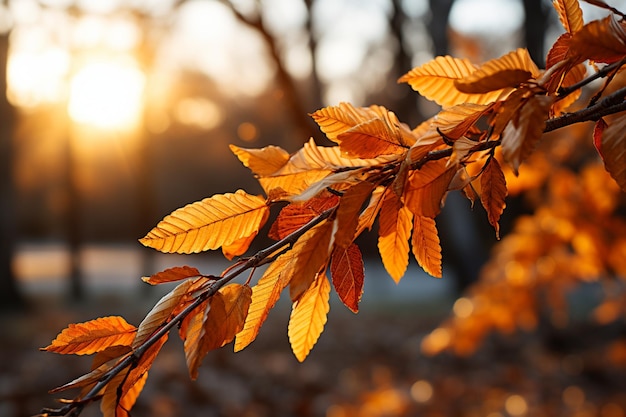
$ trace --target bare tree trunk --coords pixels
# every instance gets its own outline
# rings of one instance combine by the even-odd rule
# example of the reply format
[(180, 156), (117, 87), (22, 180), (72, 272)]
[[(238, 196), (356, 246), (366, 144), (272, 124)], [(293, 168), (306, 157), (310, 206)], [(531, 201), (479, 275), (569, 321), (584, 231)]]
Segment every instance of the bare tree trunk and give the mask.
[(12, 265), (15, 248), (15, 242), (17, 234), (15, 205), (14, 207), (15, 195), (12, 167), (13, 145), (13, 132), (15, 113), (6, 96), (7, 86), (7, 67), (9, 44), (9, 32), (0, 35), (0, 89), (2, 93), (0, 99), (0, 310), (16, 309), (23, 306), (24, 302), (19, 292), (15, 274)]
[(543, 0), (524, 0), (523, 4), (525, 12), (524, 30), (525, 42), (531, 56), (540, 68), (545, 66), (545, 47), (544, 49), (545, 36), (548, 24), (548, 16), (549, 9), (544, 4)]
[(436, 56), (448, 55), (449, 51), (448, 26), (449, 17), (454, 1), (454, 0), (429, 0), (429, 5), (431, 13), (431, 17), (428, 23), (428, 28), (433, 44), (433, 51)]

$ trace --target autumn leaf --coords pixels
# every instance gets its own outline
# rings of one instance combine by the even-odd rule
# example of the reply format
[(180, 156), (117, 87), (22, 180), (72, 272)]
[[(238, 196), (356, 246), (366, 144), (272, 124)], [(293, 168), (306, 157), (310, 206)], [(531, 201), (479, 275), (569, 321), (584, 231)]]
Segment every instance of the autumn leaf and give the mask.
[(531, 97), (522, 105), (520, 110), (507, 124), (502, 135), (502, 141), (501, 146), (503, 156), (506, 162), (510, 164), (516, 174), (518, 173), (520, 164), (531, 154), (542, 136), (550, 109), (553, 101), (553, 97), (537, 95)]
[(363, 231), (367, 230), (371, 230), (379, 212), (381, 206), (382, 200), (383, 195), (386, 188), (382, 186), (377, 186), (371, 194), (369, 202), (367, 206), (361, 213), (358, 220), (358, 223), (355, 235), (360, 235)]
[(332, 254), (330, 268), (333, 285), (340, 299), (352, 312), (357, 313), (359, 303), (363, 294), (364, 274), (364, 265), (361, 252), (359, 248), (356, 244), (352, 244), (346, 248), (335, 247)]
[(487, 213), (489, 222), (495, 229), (497, 238), (499, 238), (499, 221), (500, 217), (503, 212), (506, 205), (505, 200), (507, 195), (507, 191), (505, 178), (501, 168), (498, 162), (495, 158), (490, 158), (480, 178), (481, 189), (480, 200)]
[(469, 60), (465, 59), (454, 58), (449, 56), (440, 56), (429, 62), (413, 69), (399, 79), (398, 82), (405, 82), (427, 99), (434, 101), (441, 106), (448, 107), (464, 103), (487, 104), (496, 101), (501, 95), (502, 91), (493, 91), (487, 94), (469, 94), (461, 92), (455, 86), (455, 81), (465, 78), (474, 72), (477, 68)]
[(255, 232), (247, 237), (243, 237), (228, 244), (222, 245), (222, 253), (226, 259), (231, 260), (235, 257), (243, 254), (247, 251), (259, 232)]
[(412, 251), (418, 263), (422, 268), (426, 272), (434, 277), (438, 278), (442, 278), (442, 261), (440, 241), (434, 219), (422, 216), (415, 216), (413, 220), (412, 245)]
[(289, 204), (282, 209), (268, 232), (268, 236), (275, 240), (280, 240), (291, 234), (323, 212), (338, 205), (339, 197), (327, 191), (304, 202)]
[(329, 304), (330, 284), (325, 274), (321, 273), (316, 278), (311, 285), (293, 305), (288, 327), (288, 334), (293, 353), (300, 362), (304, 361), (322, 333), (327, 317), (330, 308)]
[(403, 206), (399, 198), (396, 194), (388, 192), (383, 201), (379, 217), (379, 230), (378, 247), (384, 267), (397, 284), (402, 278), (408, 266), (409, 255), (409, 242), (412, 225), (412, 220), (413, 214), (407, 208)]
[(183, 321), (179, 330), (179, 334), (183, 344), (186, 362), (191, 379), (196, 379), (198, 369), (204, 356), (201, 352), (202, 348), (201, 339), (204, 333), (204, 324), (209, 304), (209, 300), (205, 300), (188, 315)]
[(168, 322), (172, 314), (181, 304), (187, 298), (188, 292), (193, 283), (191, 279), (182, 282), (171, 291), (162, 297), (142, 321), (137, 329), (137, 333), (132, 343), (132, 347), (136, 348), (144, 342), (164, 323)]
[(381, 119), (374, 119), (367, 122), (362, 123), (347, 131), (338, 136), (340, 143), (340, 150), (350, 157), (361, 158), (375, 158), (384, 155), (400, 154), (406, 151), (408, 147), (403, 146), (400, 141), (400, 133), (397, 127), (390, 126)]
[(41, 349), (47, 351), (62, 354), (73, 354), (80, 355), (91, 354), (102, 351), (112, 346), (119, 345), (130, 345), (135, 337), (137, 330), (134, 326), (127, 323), (122, 317), (116, 316), (109, 316), (100, 318), (82, 323), (75, 324), (71, 324), (65, 329), (54, 339), (50, 345)]
[(569, 44), (569, 49), (567, 57), (572, 63), (580, 63), (586, 60), (605, 63), (611, 63), (622, 59), (626, 54), (626, 24), (611, 14), (603, 19), (591, 21), (573, 34)]
[(331, 247), (330, 247), (333, 228), (333, 223), (326, 221), (314, 227), (303, 235), (294, 246), (292, 250), (296, 259), (291, 280), (289, 286), (291, 300), (296, 301), (312, 283), (318, 273), (327, 263), (329, 259)]
[(152, 285), (154, 285), (173, 282), (189, 278), (196, 277), (201, 275), (198, 269), (193, 267), (185, 266), (180, 267), (173, 267), (157, 273), (149, 277), (142, 277), (143, 281)]
[(288, 285), (291, 278), (296, 261), (296, 256), (290, 251), (278, 257), (274, 262), (272, 262), (268, 267), (262, 276), (252, 288), (252, 292), (251, 301), (243, 328), (236, 336), (235, 340), (234, 351), (237, 352), (245, 348), (256, 339), (260, 329), (267, 317), (270, 311), (274, 306), (278, 300), (283, 289)]
[(581, 29), (584, 25), (582, 9), (580, 7), (579, 0), (553, 0), (553, 5), (558, 15), (559, 19), (567, 33), (573, 33)]
[(447, 138), (455, 140), (467, 134), (468, 130), (486, 113), (492, 109), (493, 105), (481, 105), (469, 103), (465, 103), (447, 108), (439, 112), (434, 118), (432, 122), (432, 127), (445, 134)]
[(455, 81), (455, 86), (460, 92), (470, 94), (485, 94), (497, 91), (505, 92), (530, 79), (536, 78), (540, 75), (540, 71), (531, 59), (527, 49), (520, 48), (501, 57), (489, 61), (480, 66), (480, 68), (467, 76)]
[(448, 190), (449, 185), (456, 172), (456, 167), (447, 167), (447, 161), (443, 159), (428, 162), (418, 170), (412, 170), (408, 177), (403, 195), (405, 205), (412, 213), (416, 215), (434, 218), (440, 212), (443, 198)]
[(374, 185), (368, 182), (361, 182), (348, 189), (341, 198), (339, 204), (336, 215), (337, 229), (334, 235), (334, 245), (343, 248), (350, 246), (355, 238), (362, 206), (371, 194), (375, 187)]
[(361, 123), (371, 120), (377, 116), (369, 109), (365, 108), (358, 108), (349, 103), (343, 102), (336, 106), (329, 106), (318, 110), (310, 115), (330, 140), (339, 143), (338, 136)]
[(257, 232), (268, 218), (269, 209), (263, 197), (251, 195), (240, 189), (236, 192), (218, 195), (188, 205), (167, 216), (140, 241), (143, 245), (168, 253), (195, 253), (218, 248), (223, 245), (227, 245)]
[(238, 147), (234, 145), (230, 145), (230, 149), (237, 157), (241, 161), (243, 165), (250, 169), (253, 173), (259, 176), (268, 176), (276, 172), (286, 164), (290, 156), (288, 152), (279, 147), (271, 145), (260, 149), (247, 149)]
[(601, 144), (599, 148), (606, 169), (622, 190), (626, 192), (626, 139), (624, 132), (626, 129), (626, 117), (622, 116), (606, 127), (601, 135)]
[(146, 372), (141, 379), (127, 392), (124, 392), (121, 398), (117, 388), (123, 381), (125, 374), (118, 375), (108, 384), (101, 401), (100, 409), (104, 417), (130, 417), (130, 412), (143, 388), (147, 379), (148, 374)]

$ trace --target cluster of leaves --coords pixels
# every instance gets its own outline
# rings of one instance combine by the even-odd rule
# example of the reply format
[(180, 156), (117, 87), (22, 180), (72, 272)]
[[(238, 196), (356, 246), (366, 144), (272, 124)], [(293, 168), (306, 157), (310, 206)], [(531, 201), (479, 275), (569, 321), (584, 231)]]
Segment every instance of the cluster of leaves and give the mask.
[[(177, 286), (163, 297), (136, 328), (120, 317), (107, 317), (69, 326), (44, 350), (66, 354), (95, 354), (91, 372), (57, 389), (81, 388), (80, 394), (61, 409), (42, 411), (47, 415), (78, 415), (85, 404), (100, 399), (104, 416), (127, 416), (143, 387), (150, 367), (175, 326), (182, 341), (190, 376), (195, 379), (205, 354), (234, 341), (235, 352), (251, 344), (282, 293), (287, 289), (293, 305), (287, 333), (296, 359), (304, 361), (323, 331), (329, 309), (329, 297), (332, 287), (349, 310), (358, 312), (365, 277), (362, 255), (354, 240), (378, 221), (378, 249), (387, 272), (397, 282), (404, 276), (411, 252), (423, 270), (435, 277), (442, 277), (441, 249), (435, 221), (448, 192), (459, 190), (473, 203), (479, 200), (497, 234), (508, 191), (503, 166), (517, 175), (521, 164), (531, 157), (544, 132), (586, 120), (598, 121), (594, 140), (607, 170), (622, 190), (626, 190), (626, 146), (622, 133), (626, 118), (602, 119), (625, 109), (626, 88), (614, 87), (626, 58), (626, 23), (622, 14), (598, 0), (592, 2), (611, 11), (607, 18), (584, 24), (578, 0), (557, 0), (553, 2), (566, 31), (549, 50), (546, 71), (540, 71), (523, 48), (477, 66), (466, 60), (441, 56), (408, 72), (399, 80), (443, 107), (437, 115), (412, 129), (399, 121), (392, 111), (380, 106), (358, 107), (346, 103), (321, 109), (310, 115), (335, 146), (319, 147), (312, 139), (293, 155), (275, 145), (256, 150), (230, 146), (234, 154), (255, 174), (266, 196), (251, 195), (242, 190), (207, 198), (174, 211), (139, 241), (146, 246), (168, 253), (191, 253), (219, 249), (234, 263), (219, 276), (207, 275), (191, 267), (175, 267), (143, 279), (151, 285), (178, 282)], [(243, 256), (267, 221), (272, 207), (281, 208), (268, 233), (277, 242), (251, 256)], [(585, 109), (564, 114), (580, 95), (582, 87), (599, 78), (607, 78), (602, 88)], [(243, 284), (230, 282), (248, 270), (249, 275)], [(586, 63), (591, 63), (595, 71), (588, 77)]]

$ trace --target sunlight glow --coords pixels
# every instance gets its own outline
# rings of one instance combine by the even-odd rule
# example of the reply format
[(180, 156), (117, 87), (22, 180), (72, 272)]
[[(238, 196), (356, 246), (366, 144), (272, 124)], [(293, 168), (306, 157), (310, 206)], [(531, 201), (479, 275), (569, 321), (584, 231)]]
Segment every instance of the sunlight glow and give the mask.
[(133, 62), (127, 60), (95, 62), (87, 64), (72, 77), (70, 85), (70, 94), (68, 108), (69, 114), (74, 121), (87, 124), (106, 129), (130, 129), (138, 123), (142, 110), (142, 101), (145, 82), (145, 76)]

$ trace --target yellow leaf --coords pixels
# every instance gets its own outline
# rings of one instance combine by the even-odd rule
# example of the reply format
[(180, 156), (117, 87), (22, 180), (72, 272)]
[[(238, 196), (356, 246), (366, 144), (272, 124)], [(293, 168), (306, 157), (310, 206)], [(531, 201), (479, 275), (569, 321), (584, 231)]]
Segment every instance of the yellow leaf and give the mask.
[(329, 304), (330, 284), (325, 274), (319, 274), (311, 285), (293, 305), (288, 328), (288, 334), (293, 353), (300, 362), (304, 361), (322, 333), (327, 317), (330, 308)]
[(188, 205), (175, 211), (167, 216), (140, 241), (144, 245), (166, 253), (195, 253), (218, 248), (254, 234), (262, 227), (268, 216), (269, 209), (263, 197), (247, 194), (244, 190), (239, 190), (235, 193), (217, 195)]
[(477, 70), (459, 80), (455, 81), (456, 88), (461, 92), (469, 94), (487, 94), (493, 92), (503, 92), (510, 91), (521, 83), (527, 81), (532, 78), (536, 78), (540, 75), (540, 71), (532, 60), (527, 50), (520, 48), (501, 57), (489, 61), (484, 64)]
[(359, 217), (358, 221), (358, 225), (356, 230), (355, 235), (360, 235), (363, 231), (367, 230), (371, 230), (380, 209), (382, 201), (382, 197), (386, 188), (382, 186), (377, 186), (371, 194), (370, 200), (367, 207), (363, 210)]
[(257, 283), (252, 289), (251, 303), (246, 318), (243, 329), (236, 335), (234, 351), (237, 352), (243, 349), (255, 340), (262, 325), (266, 319), (270, 311), (274, 306), (278, 300), (283, 289), (288, 285), (291, 278), (296, 261), (296, 256), (290, 251), (278, 257), (273, 263), (271, 263)]
[(189, 290), (193, 283), (191, 279), (181, 283), (168, 293), (162, 297), (142, 321), (137, 329), (137, 333), (132, 343), (132, 347), (135, 349), (148, 339), (156, 330), (169, 321), (172, 314), (187, 298)]
[(415, 170), (410, 173), (403, 192), (405, 206), (414, 214), (416, 215), (434, 218), (440, 212), (443, 199), (448, 189), (449, 185), (457, 170), (455, 167), (448, 167), (445, 159), (427, 162), (420, 170)]
[(296, 259), (292, 277), (289, 285), (291, 301), (296, 301), (312, 283), (318, 273), (327, 263), (330, 257), (331, 246), (330, 246), (333, 229), (333, 222), (326, 221), (314, 227), (299, 238), (292, 250)]
[(503, 212), (506, 205), (505, 200), (507, 195), (507, 191), (505, 178), (501, 168), (498, 162), (495, 158), (490, 158), (480, 178), (481, 190), (480, 200), (487, 213), (490, 224), (495, 228), (497, 237), (499, 238), (499, 221), (500, 217)]
[(442, 274), (442, 263), (441, 248), (437, 230), (435, 220), (431, 218), (422, 216), (415, 216), (413, 222), (412, 251), (418, 263), (423, 269), (426, 272), (434, 277), (441, 278)]
[(406, 271), (409, 259), (409, 242), (412, 224), (412, 213), (405, 207), (402, 204), (399, 197), (394, 192), (387, 192), (382, 204), (379, 219), (379, 230), (378, 247), (384, 267), (397, 284), (400, 280)]
[(548, 96), (533, 96), (522, 104), (521, 108), (518, 112), (509, 122), (506, 126), (502, 134), (502, 141), (501, 146), (503, 157), (512, 167), (517, 176), (520, 165), (533, 151), (542, 136), (549, 113), (554, 97)]
[(468, 94), (460, 92), (455, 85), (455, 81), (465, 78), (478, 69), (468, 59), (460, 59), (447, 56), (442, 57), (440, 56), (429, 62), (413, 69), (399, 79), (399, 82), (406, 82), (410, 84), (413, 89), (417, 91), (426, 98), (433, 101), (442, 106), (447, 107), (464, 103), (487, 104), (497, 100), (500, 96), (501, 92), (497, 90), (487, 94)]
[(255, 232), (247, 237), (243, 237), (229, 244), (222, 245), (222, 251), (224, 255), (228, 260), (232, 260), (235, 256), (239, 256), (243, 254), (247, 251), (251, 244), (257, 236), (258, 232)]
[(559, 17), (559, 19), (565, 30), (570, 33), (574, 33), (582, 28), (584, 24), (582, 10), (579, 4), (579, 0), (553, 0), (553, 5)]
[(234, 145), (230, 145), (231, 150), (243, 164), (255, 174), (259, 176), (268, 176), (279, 170), (283, 166), (286, 164), (290, 156), (288, 152), (279, 147), (271, 145), (260, 149), (247, 149), (238, 147)]
[(605, 128), (601, 138), (600, 152), (606, 169), (624, 192), (626, 192), (626, 137), (623, 132), (626, 131), (626, 117), (621, 116)]
[(336, 106), (331, 106), (323, 108), (311, 114), (312, 117), (329, 139), (338, 143), (337, 137), (348, 130), (361, 123), (371, 120), (375, 115), (369, 109), (363, 108), (357, 108), (349, 103), (343, 102)]
[(78, 324), (71, 324), (65, 329), (54, 339), (50, 345), (41, 349), (47, 351), (62, 354), (73, 354), (80, 355), (91, 354), (102, 351), (109, 347), (117, 345), (130, 345), (135, 337), (137, 330), (135, 327), (127, 323), (122, 317), (116, 316), (104, 317)]

